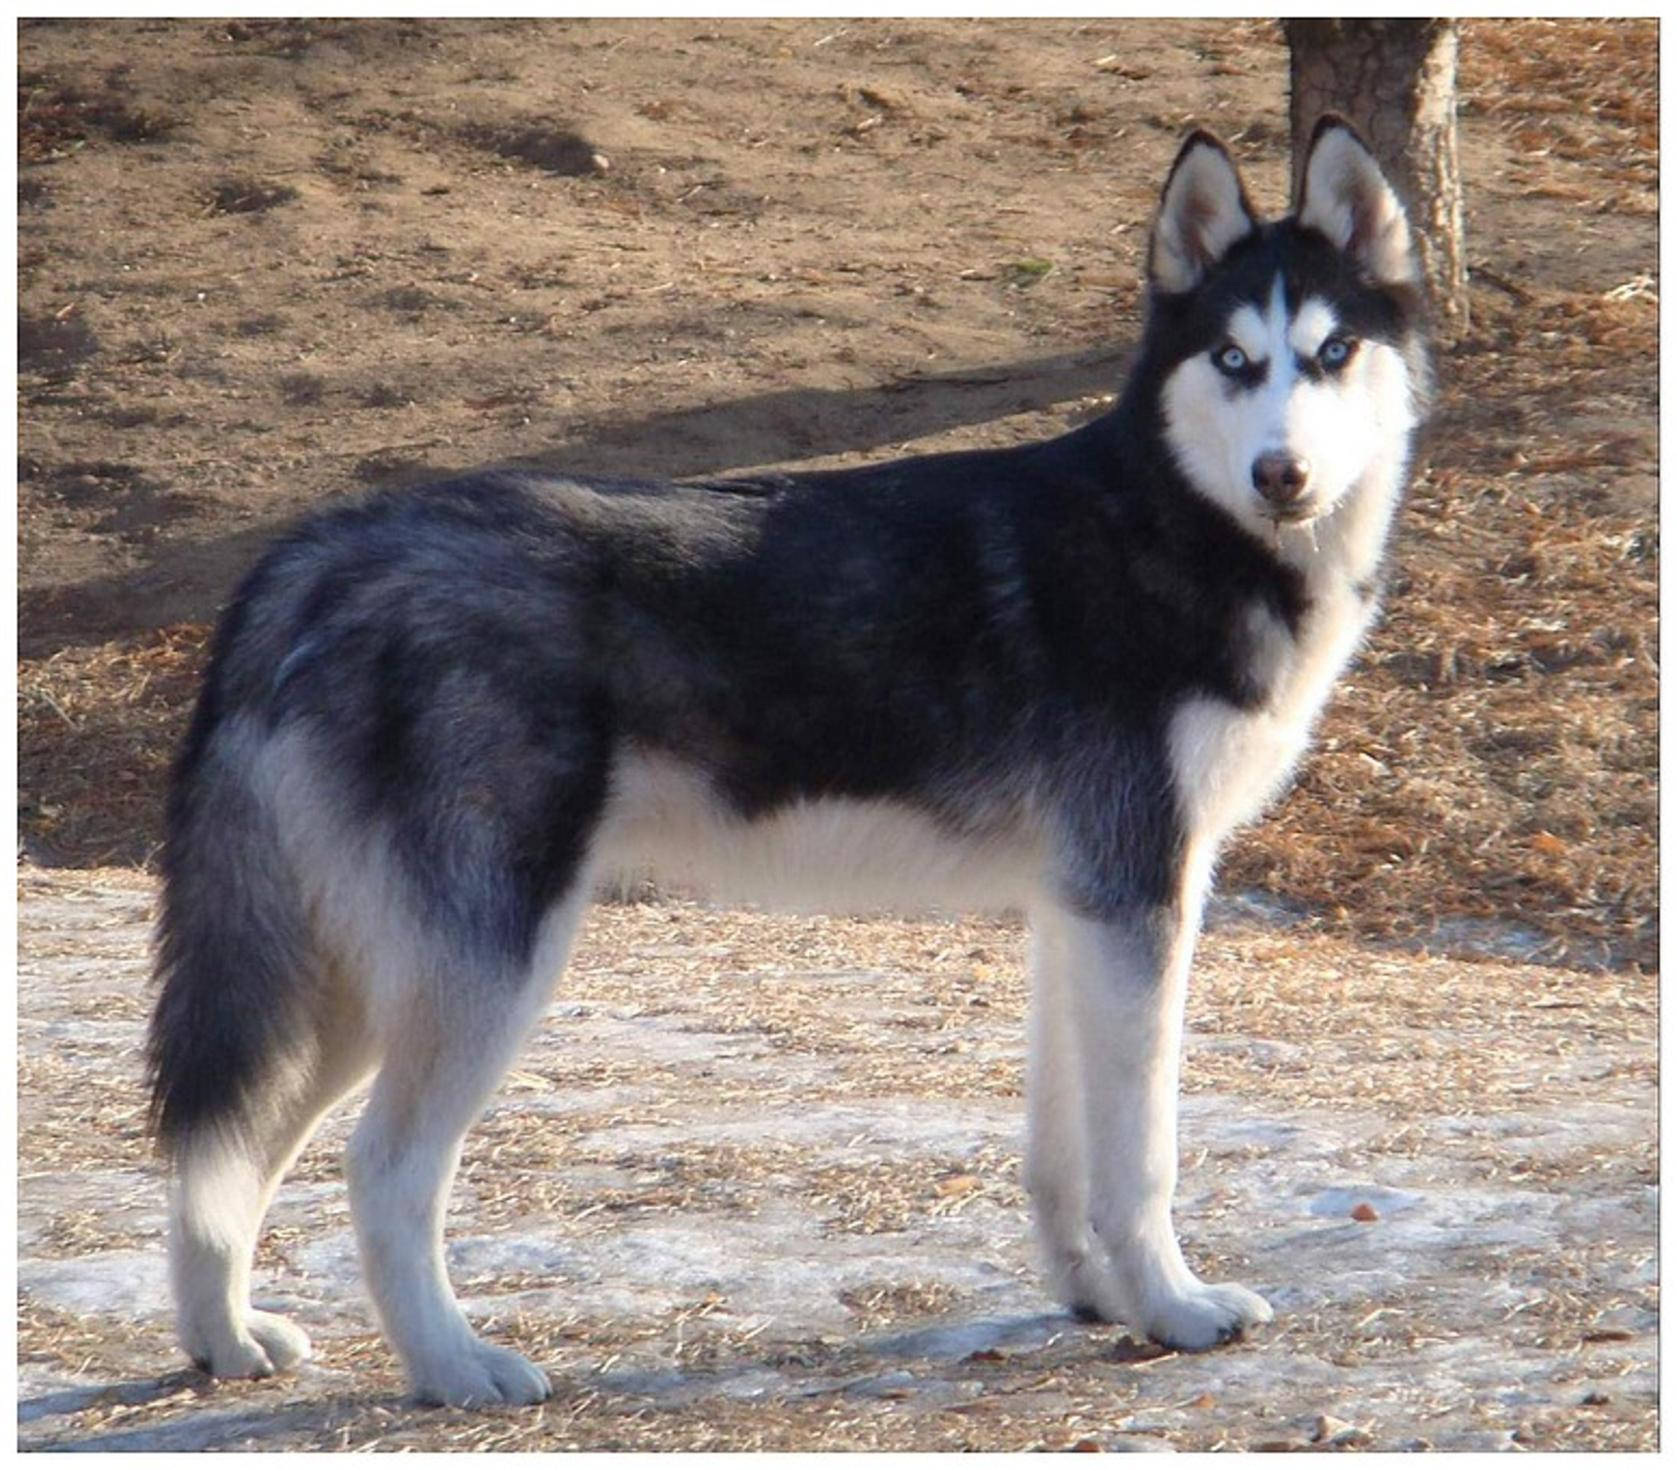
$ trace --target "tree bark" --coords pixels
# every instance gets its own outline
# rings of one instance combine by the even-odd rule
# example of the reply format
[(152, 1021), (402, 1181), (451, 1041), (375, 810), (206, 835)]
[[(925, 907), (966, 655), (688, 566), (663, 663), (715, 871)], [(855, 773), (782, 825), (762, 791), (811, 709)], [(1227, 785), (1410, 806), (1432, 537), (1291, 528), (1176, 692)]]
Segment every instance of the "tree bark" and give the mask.
[(1296, 199), (1304, 153), (1316, 120), (1325, 110), (1340, 113), (1362, 133), (1407, 207), (1433, 309), (1435, 333), (1446, 343), (1466, 334), (1469, 313), (1461, 189), (1456, 146), (1456, 75), (1458, 28), (1454, 20), (1431, 18), (1351, 20), (1293, 19), (1281, 22), (1290, 53), (1290, 118)]

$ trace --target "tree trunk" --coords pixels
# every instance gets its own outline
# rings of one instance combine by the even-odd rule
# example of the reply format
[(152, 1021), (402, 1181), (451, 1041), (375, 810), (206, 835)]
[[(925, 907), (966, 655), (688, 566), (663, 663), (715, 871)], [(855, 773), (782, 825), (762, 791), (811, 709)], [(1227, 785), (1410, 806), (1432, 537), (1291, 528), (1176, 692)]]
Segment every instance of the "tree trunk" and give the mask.
[(1291, 19), (1281, 22), (1290, 52), (1290, 115), (1296, 199), (1304, 152), (1317, 118), (1325, 111), (1338, 112), (1360, 130), (1406, 204), (1431, 300), (1436, 334), (1446, 343), (1464, 335), (1469, 324), (1461, 190), (1456, 147), (1456, 73), (1458, 32), (1455, 20), (1430, 18), (1352, 20)]

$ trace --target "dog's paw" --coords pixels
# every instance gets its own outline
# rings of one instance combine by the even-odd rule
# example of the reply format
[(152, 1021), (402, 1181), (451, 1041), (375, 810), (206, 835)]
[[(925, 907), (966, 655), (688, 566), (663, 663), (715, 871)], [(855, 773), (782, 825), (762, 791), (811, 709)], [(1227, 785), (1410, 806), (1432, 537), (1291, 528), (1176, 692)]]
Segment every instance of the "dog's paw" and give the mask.
[(1091, 1252), (1066, 1252), (1057, 1254), (1048, 1264), (1052, 1292), (1074, 1318), (1085, 1323), (1117, 1322), (1125, 1316), (1117, 1285), (1111, 1274)]
[(184, 1344), (190, 1357), (199, 1367), (217, 1378), (265, 1378), (294, 1367), (310, 1355), (311, 1345), (306, 1333), (282, 1316), (252, 1309), (245, 1314), (242, 1323), (213, 1332), (189, 1333)]
[(264, 1351), (274, 1371), (282, 1371), (292, 1368), (311, 1355), (311, 1343), (306, 1333), (286, 1318), (277, 1314), (253, 1310), (247, 1315), (246, 1326), (251, 1336)]
[(1169, 1295), (1149, 1302), (1143, 1313), (1144, 1320), (1137, 1324), (1154, 1340), (1170, 1347), (1191, 1351), (1204, 1350), (1241, 1337), (1249, 1327), (1270, 1321), (1274, 1315), (1267, 1301), (1245, 1287), (1230, 1283), (1211, 1285), (1194, 1281)]
[(435, 1406), (480, 1407), (494, 1405), (528, 1405), (545, 1401), (553, 1392), (546, 1373), (518, 1353), (475, 1340), (459, 1354), (413, 1375), (413, 1395), (419, 1403)]

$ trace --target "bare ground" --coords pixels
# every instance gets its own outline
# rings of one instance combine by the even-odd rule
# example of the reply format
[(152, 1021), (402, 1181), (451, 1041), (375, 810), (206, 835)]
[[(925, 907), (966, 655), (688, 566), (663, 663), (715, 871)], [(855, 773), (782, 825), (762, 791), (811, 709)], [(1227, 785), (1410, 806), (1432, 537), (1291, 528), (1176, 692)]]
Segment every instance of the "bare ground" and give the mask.
[[(1275, 1292), (1279, 1326), (1230, 1354), (1164, 1360), (1050, 1316), (1030, 1270), (1017, 1179), (1019, 954), (1008, 925), (774, 920), (676, 905), (605, 907), (542, 1041), (468, 1151), (457, 1268), (479, 1310), (555, 1370), (560, 1397), (534, 1416), (409, 1412), (352, 1284), (331, 1147), (312, 1153), (266, 1244), (264, 1290), (293, 1302), (322, 1345), (321, 1365), (279, 1385), (217, 1387), (169, 1369), (158, 1247), (160, 1185), (140, 1141), (135, 1052), (144, 1010), (143, 927), (162, 782), (217, 605), (260, 542), (287, 516), (354, 487), (512, 457), (569, 469), (694, 474), (1032, 438), (1079, 422), (1106, 404), (1136, 330), (1144, 224), (1182, 126), (1207, 123), (1234, 141), (1263, 199), (1285, 180), (1285, 53), (1267, 22), (293, 22), (30, 22), (20, 31), (19, 332), (21, 1003), (22, 1428), (27, 1444), (480, 1447), (1023, 1447), (1137, 1436), (1183, 1448), (1308, 1441), (1328, 1413), (1351, 1445), (1647, 1447), (1653, 1443), (1656, 598), (1657, 66), (1653, 23), (1478, 22), (1464, 28), (1462, 128), (1476, 325), (1442, 362), (1439, 419), (1397, 546), (1389, 616), (1346, 683), (1297, 791), (1231, 853), (1224, 880), (1289, 920), (1215, 935), (1196, 991), (1183, 1221), (1197, 1258)], [(1545, 962), (1464, 964), (1443, 956), (1490, 950)]]

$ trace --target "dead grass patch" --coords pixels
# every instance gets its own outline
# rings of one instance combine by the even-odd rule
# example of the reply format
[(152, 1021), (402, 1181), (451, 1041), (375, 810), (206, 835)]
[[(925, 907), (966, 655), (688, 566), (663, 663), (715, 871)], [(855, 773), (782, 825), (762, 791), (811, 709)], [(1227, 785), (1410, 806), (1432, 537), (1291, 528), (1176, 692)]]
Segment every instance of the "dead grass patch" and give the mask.
[(109, 72), (97, 89), (69, 84), (45, 71), (25, 70), (18, 76), (18, 159), (23, 164), (49, 163), (94, 141), (128, 144), (156, 142), (170, 138), (182, 124), (180, 118), (161, 108), (133, 104), (121, 67)]
[(167, 773), (188, 716), (207, 653), (209, 628), (195, 625), (162, 629), (144, 638), (95, 646), (69, 645), (44, 658), (21, 660), (18, 673), (19, 823), (26, 850), (38, 851), (49, 861), (83, 868), (148, 862), (161, 840), (160, 821)]

